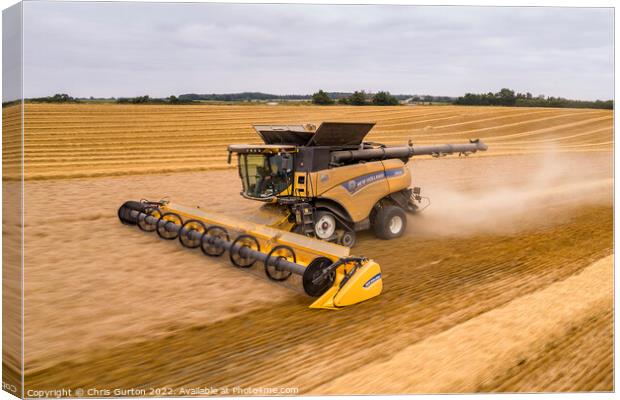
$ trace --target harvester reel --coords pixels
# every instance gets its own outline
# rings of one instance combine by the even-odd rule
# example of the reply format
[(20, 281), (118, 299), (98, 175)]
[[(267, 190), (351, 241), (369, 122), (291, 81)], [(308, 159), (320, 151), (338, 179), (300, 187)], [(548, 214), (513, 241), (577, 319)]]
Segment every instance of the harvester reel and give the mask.
[(222, 227), (213, 225), (207, 228), (201, 239), (200, 244), (201, 249), (205, 255), (213, 257), (217, 257), (222, 255), (226, 250), (225, 248), (214, 243), (214, 239), (218, 239), (226, 241), (230, 241), (230, 237), (226, 229)]
[(323, 257), (316, 257), (305, 269), (303, 276), (303, 286), (305, 291), (309, 296), (318, 297), (327, 291), (332, 286), (335, 279), (335, 271), (333, 271), (317, 282), (314, 281), (321, 276), (324, 269), (330, 266), (333, 262), (329, 258)]
[(166, 228), (168, 224), (172, 224), (181, 225), (183, 224), (182, 218), (178, 214), (169, 212), (163, 214), (160, 218), (157, 223), (157, 232), (160, 237), (167, 240), (172, 240), (176, 239), (179, 234), (179, 230), (174, 230), (170, 231)]
[(229, 253), (230, 259), (233, 264), (238, 267), (243, 268), (249, 268), (256, 262), (256, 258), (249, 256), (244, 256), (240, 253), (243, 253), (243, 248), (246, 247), (256, 251), (260, 251), (260, 245), (257, 239), (250, 235), (244, 234), (237, 237), (232, 243)]
[(143, 215), (139, 215), (137, 219), (137, 224), (139, 228), (143, 231), (148, 232), (154, 232), (157, 228), (157, 223), (151, 223), (147, 221), (147, 217), (151, 217), (155, 218), (159, 220), (162, 215), (161, 211), (155, 207), (149, 207), (144, 210)]
[(295, 252), (291, 247), (283, 245), (278, 245), (271, 249), (267, 256), (265, 260), (265, 272), (269, 279), (276, 281), (285, 281), (292, 275), (291, 271), (284, 270), (274, 265), (270, 265), (270, 261), (275, 257), (278, 261), (282, 259), (295, 263), (297, 262)]
[[(179, 239), (181, 243), (184, 247), (191, 248), (198, 248), (201, 244), (201, 237), (205, 233), (207, 229), (205, 224), (198, 220), (188, 220), (183, 224), (182, 228), (179, 232)], [(200, 238), (196, 239), (192, 237), (192, 234), (195, 230), (201, 234)]]

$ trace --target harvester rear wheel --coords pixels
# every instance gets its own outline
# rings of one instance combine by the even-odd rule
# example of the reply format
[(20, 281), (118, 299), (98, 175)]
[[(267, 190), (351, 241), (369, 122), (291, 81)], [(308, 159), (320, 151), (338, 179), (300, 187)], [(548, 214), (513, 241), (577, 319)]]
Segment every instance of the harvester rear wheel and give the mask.
[(292, 272), (278, 268), (277, 266), (270, 265), (270, 262), (273, 258), (285, 260), (296, 263), (296, 256), (294, 251), (291, 247), (283, 245), (279, 245), (271, 249), (267, 256), (265, 260), (265, 272), (269, 279), (276, 281), (284, 281), (288, 279), (292, 274)]
[[(201, 244), (201, 239), (203, 234), (205, 233), (207, 229), (204, 223), (198, 220), (188, 220), (183, 224), (182, 228), (179, 232), (179, 239), (181, 243), (184, 247), (191, 248), (198, 248)], [(192, 231), (196, 231), (202, 234), (200, 238), (196, 239), (192, 237)]]
[(392, 205), (388, 205), (379, 209), (376, 215), (373, 226), (374, 231), (377, 237), (387, 240), (399, 237), (403, 235), (406, 229), (407, 221), (406, 215), (403, 209), (397, 206)]
[(315, 283), (314, 280), (320, 276), (325, 268), (329, 267), (333, 262), (329, 258), (323, 257), (316, 257), (305, 269), (302, 280), (303, 282), (304, 291), (311, 297), (318, 297), (327, 291), (332, 286), (335, 279), (335, 270), (328, 274), (321, 280)]
[(216, 245), (213, 241), (213, 239), (219, 239), (227, 241), (230, 241), (230, 237), (226, 229), (222, 227), (213, 225), (207, 228), (201, 239), (200, 247), (204, 254), (213, 257), (221, 256), (226, 250), (224, 247)]
[(159, 220), (161, 218), (162, 214), (160, 210), (156, 208), (152, 207), (147, 207), (143, 212), (144, 215), (138, 217), (137, 222), (138, 227), (143, 231), (148, 232), (154, 232), (157, 228), (157, 223), (149, 223), (146, 219), (147, 215), (148, 216), (155, 218)]
[[(260, 245), (257, 239), (250, 235), (244, 234), (237, 237), (233, 242), (229, 251), (230, 261), (236, 266), (242, 268), (250, 268), (256, 262), (256, 258), (249, 256), (242, 256), (243, 248), (246, 247), (256, 251), (260, 251)], [(236, 245), (239, 248), (235, 249)]]
[(171, 223), (182, 226), (183, 222), (181, 217), (175, 213), (169, 212), (163, 214), (160, 218), (157, 223), (157, 232), (160, 237), (167, 240), (172, 240), (176, 239), (179, 234), (179, 231), (170, 231), (165, 227)]

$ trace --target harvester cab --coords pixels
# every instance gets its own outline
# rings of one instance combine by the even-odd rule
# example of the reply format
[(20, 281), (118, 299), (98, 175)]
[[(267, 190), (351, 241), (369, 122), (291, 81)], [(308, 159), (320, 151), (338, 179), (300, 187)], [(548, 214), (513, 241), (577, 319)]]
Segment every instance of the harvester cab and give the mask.
[(231, 146), (238, 155), (238, 168), (243, 188), (241, 195), (245, 198), (267, 202), (276, 202), (277, 198), (292, 195), (291, 189), (293, 185), (293, 154), (295, 150), (295, 146), (261, 145), (244, 145), (242, 146)]
[(271, 205), (267, 207), (287, 216), (271, 226), (351, 247), (355, 244), (356, 232), (371, 228), (379, 238), (390, 239), (402, 236), (406, 229), (407, 221), (406, 213), (416, 213), (429, 204), (423, 204), (420, 187), (411, 188), (411, 174), (406, 165), (410, 157), (422, 155), (442, 156), (453, 153), (470, 154), (488, 148), (481, 141), (475, 140), (465, 144), (425, 146), (414, 146), (410, 143), (401, 147), (389, 147), (379, 143), (365, 142), (364, 139), (375, 123), (324, 122), (317, 128), (313, 125), (255, 125), (254, 128), (263, 141), (263, 145), (229, 145), (229, 163), (233, 154), (237, 154), (237, 165), (243, 188), (241, 195), (249, 199), (262, 201)]

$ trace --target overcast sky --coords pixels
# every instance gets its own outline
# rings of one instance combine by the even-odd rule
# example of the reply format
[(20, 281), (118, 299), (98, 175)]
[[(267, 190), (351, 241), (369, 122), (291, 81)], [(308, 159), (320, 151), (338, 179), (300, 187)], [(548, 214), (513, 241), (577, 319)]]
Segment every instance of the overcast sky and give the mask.
[(613, 9), (380, 6), (268, 5), (212, 4), (25, 2), (24, 7), (24, 95), (28, 97), (45, 96), (60, 92), (76, 96), (115, 97), (148, 94), (159, 98), (171, 94), (252, 91), (286, 94), (312, 93), (320, 88), (331, 91), (386, 90), (395, 93), (446, 95), (456, 96), (468, 92), (497, 91), (504, 86), (520, 91), (582, 99), (612, 99), (613, 92)]

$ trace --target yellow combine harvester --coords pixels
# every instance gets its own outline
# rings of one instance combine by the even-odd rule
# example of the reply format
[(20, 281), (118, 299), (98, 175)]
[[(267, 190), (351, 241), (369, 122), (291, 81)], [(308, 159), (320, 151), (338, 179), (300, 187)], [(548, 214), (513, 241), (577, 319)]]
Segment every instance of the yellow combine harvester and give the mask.
[(317, 129), (310, 125), (288, 125), (254, 126), (263, 141), (263, 145), (229, 145), (229, 164), (236, 153), (243, 189), (241, 195), (249, 199), (265, 202), (262, 212), (275, 217), (270, 224), (255, 223), (217, 215), (165, 201), (127, 201), (119, 208), (118, 215), (122, 223), (137, 226), (144, 231), (157, 233), (163, 239), (173, 240), (178, 238), (186, 248), (200, 248), (207, 256), (220, 256), (228, 251), (231, 262), (239, 268), (248, 268), (261, 261), (269, 280), (284, 281), (294, 275), (300, 276), (304, 290), (309, 296), (320, 297), (309, 307), (334, 309), (357, 303), (379, 295), (382, 289), (381, 271), (378, 264), (366, 258), (350, 256), (349, 249), (355, 242), (355, 232), (370, 228), (383, 240), (401, 236), (407, 226), (406, 212), (413, 213), (421, 208), (420, 188), (410, 188), (411, 176), (406, 164), (411, 157), (421, 155), (441, 156), (454, 153), (468, 154), (486, 150), (487, 146), (477, 140), (464, 144), (451, 145), (391, 147), (362, 141), (375, 124), (361, 123), (326, 122)]

